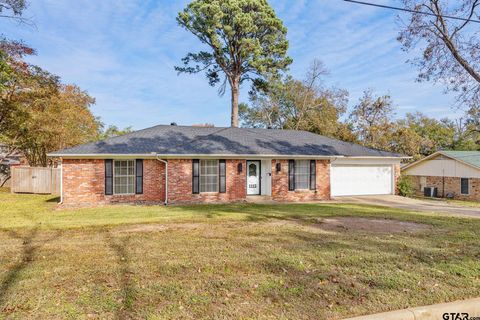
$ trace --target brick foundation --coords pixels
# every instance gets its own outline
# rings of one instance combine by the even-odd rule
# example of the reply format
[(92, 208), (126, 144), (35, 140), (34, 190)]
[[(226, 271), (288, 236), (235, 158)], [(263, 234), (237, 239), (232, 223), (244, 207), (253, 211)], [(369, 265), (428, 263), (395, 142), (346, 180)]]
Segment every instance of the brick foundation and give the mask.
[[(461, 195), (461, 178), (453, 177), (446, 177), (426, 176), (426, 187), (436, 187), (438, 190), (438, 196), (442, 198), (442, 195), (453, 194), (455, 199), (461, 200), (474, 201), (480, 201), (480, 179), (476, 178), (472, 178), (470, 179), (469, 195)], [(416, 195), (423, 196), (423, 190), (421, 190), (421, 176), (408, 176), (412, 182), (414, 189)], [(443, 186), (445, 186), (445, 190), (444, 190)]]

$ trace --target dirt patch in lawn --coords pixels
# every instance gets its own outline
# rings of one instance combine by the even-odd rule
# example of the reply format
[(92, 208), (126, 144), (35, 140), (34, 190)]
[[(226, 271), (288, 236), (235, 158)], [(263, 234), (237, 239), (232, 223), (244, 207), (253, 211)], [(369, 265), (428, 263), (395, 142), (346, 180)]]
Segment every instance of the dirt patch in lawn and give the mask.
[(197, 223), (172, 223), (168, 224), (143, 224), (116, 228), (112, 231), (123, 233), (123, 232), (127, 233), (132, 232), (157, 232), (171, 230), (183, 229), (188, 230), (192, 230), (201, 228), (205, 224)]
[[(296, 219), (284, 220), (270, 220), (261, 223), (255, 226), (282, 227), (291, 227), (300, 228), (310, 232), (319, 233), (329, 233), (343, 231), (350, 231), (376, 233), (408, 233), (419, 232), (431, 229), (431, 226), (425, 224), (387, 219), (376, 219), (352, 217), (334, 217), (322, 219), (305, 221)], [(137, 233), (163, 232), (171, 230), (198, 230), (212, 232), (218, 235), (219, 230), (218, 226), (205, 223), (170, 223), (166, 224), (141, 224), (119, 227), (112, 229), (116, 233)], [(233, 228), (237, 229), (244, 228), (253, 228), (252, 224), (243, 222), (230, 222), (221, 224), (221, 228)]]
[(427, 230), (431, 228), (431, 226), (425, 224), (386, 219), (374, 219), (350, 217), (338, 217), (334, 218), (326, 218), (319, 221), (319, 227), (324, 230), (337, 231), (345, 230), (369, 232), (374, 233), (388, 233), (419, 232)]

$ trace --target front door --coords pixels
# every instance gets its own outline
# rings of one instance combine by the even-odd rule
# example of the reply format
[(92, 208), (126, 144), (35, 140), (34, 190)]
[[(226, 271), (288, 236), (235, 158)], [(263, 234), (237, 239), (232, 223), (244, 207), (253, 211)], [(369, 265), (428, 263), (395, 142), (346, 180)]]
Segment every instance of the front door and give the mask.
[(247, 195), (259, 195), (260, 193), (260, 161), (247, 161)]

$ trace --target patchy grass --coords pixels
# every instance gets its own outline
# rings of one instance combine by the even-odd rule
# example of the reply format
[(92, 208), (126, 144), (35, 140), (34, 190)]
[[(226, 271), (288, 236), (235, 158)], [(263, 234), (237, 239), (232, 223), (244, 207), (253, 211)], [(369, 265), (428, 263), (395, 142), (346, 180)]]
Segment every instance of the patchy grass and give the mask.
[[(55, 203), (49, 196), (15, 195), (0, 192), (0, 318), (26, 318), (171, 319), (222, 318), (331, 319), (473, 297), (480, 291), (480, 219), (457, 218), (368, 206), (336, 204), (259, 205), (214, 205), (173, 207), (115, 206), (93, 209), (69, 210), (54, 210)], [(428, 228), (410, 231), (358, 228), (344, 223), (337, 228), (323, 226), (324, 219), (345, 221), (349, 218), (373, 218), (377, 221), (386, 219), (415, 223)]]

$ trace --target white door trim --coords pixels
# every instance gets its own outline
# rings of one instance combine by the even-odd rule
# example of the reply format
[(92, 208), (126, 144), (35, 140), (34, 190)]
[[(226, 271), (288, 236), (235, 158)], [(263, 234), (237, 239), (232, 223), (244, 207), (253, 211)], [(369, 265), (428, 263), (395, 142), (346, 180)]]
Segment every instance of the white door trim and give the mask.
[(261, 175), (260, 173), (261, 179), (260, 183), (261, 185), (261, 195), (267, 196), (271, 196), (272, 182), (272, 174), (271, 176), (272, 168), (272, 160), (270, 159), (268, 160), (262, 160), (260, 170), (261, 168)]

